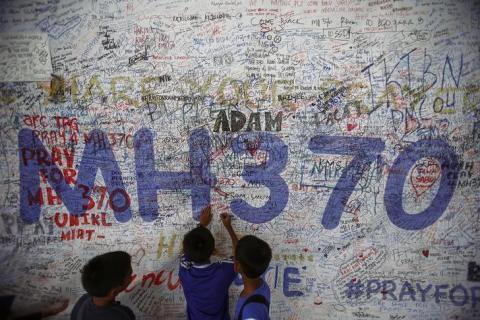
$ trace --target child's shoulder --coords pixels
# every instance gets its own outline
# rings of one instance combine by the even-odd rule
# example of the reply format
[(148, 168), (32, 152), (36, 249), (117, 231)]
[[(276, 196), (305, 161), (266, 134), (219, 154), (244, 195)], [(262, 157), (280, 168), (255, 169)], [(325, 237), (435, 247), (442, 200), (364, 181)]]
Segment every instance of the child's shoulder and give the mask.
[(233, 262), (233, 257), (229, 257), (227, 258), (223, 258), (216, 261), (217, 263), (224, 264), (233, 264), (234, 260)]
[[(229, 264), (233, 264), (233, 257), (223, 258), (218, 258), (216, 259), (212, 257), (212, 260), (210, 264), (207, 265)], [(189, 256), (183, 255), (182, 255), (180, 259), (180, 265), (186, 268), (189, 268), (195, 265), (196, 264), (187, 257)]]
[(71, 314), (71, 319), (76, 319), (82, 314), (84, 318), (82, 319), (95, 320), (115, 319), (118, 320), (135, 320), (135, 316), (132, 310), (127, 306), (121, 304), (117, 302), (104, 307), (99, 308), (92, 303), (90, 294), (84, 294), (77, 302), (74, 307)]
[(182, 255), (180, 259), (180, 266), (186, 269), (190, 269), (193, 265), (193, 263), (186, 255)]
[(222, 270), (224, 272), (230, 273), (234, 272), (234, 266), (233, 259), (229, 258), (223, 258), (213, 262), (218, 270)]
[(268, 299), (270, 296), (270, 288), (268, 282), (264, 280), (261, 286), (257, 289), (257, 293), (261, 294), (267, 297)]
[(127, 306), (123, 305), (118, 302), (116, 302), (106, 307), (103, 307), (101, 311), (101, 316), (103, 317), (115, 319), (130, 320), (135, 319), (135, 316), (132, 310)]
[(118, 309), (116, 310), (120, 311), (121, 316), (125, 319), (134, 320), (135, 320), (135, 315), (131, 309), (127, 306), (121, 304), (117, 304)]

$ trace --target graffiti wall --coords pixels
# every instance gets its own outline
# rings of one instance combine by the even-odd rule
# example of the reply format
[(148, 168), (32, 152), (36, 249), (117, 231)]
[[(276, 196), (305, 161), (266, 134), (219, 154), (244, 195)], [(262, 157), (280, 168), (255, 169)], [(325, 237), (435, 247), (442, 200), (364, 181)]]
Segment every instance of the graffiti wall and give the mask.
[[(185, 319), (185, 302), (178, 275), (182, 236), (196, 225), (200, 210), (211, 203), (215, 216), (210, 228), (216, 239), (216, 259), (231, 255), (231, 244), (217, 214), (227, 210), (239, 235), (254, 234), (269, 242), (273, 250), (272, 262), (264, 277), (272, 289), (271, 318), (281, 319), (473, 319), (480, 316), (480, 5), (478, 1), (348, 0), (172, 0), (54, 0), (20, 1), (7, 0), (0, 3), (0, 114), (0, 294), (16, 294), (13, 310), (16, 315), (69, 298), (71, 307), (55, 318), (65, 319), (82, 292), (79, 269), (93, 256), (112, 250), (124, 250), (132, 254), (133, 283), (118, 297), (142, 319)], [(231, 287), (231, 308), (243, 285), (239, 278)]]

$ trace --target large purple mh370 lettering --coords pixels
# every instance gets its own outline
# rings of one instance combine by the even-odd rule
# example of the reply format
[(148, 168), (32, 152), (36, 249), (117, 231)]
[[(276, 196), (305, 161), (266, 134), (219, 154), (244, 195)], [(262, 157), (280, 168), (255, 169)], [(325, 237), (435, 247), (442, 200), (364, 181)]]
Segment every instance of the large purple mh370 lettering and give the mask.
[[(25, 222), (32, 223), (39, 220), (43, 201), (41, 196), (40, 175), (44, 177), (55, 192), (59, 204), (63, 203), (71, 215), (82, 215), (93, 206), (91, 194), (95, 189), (94, 182), (98, 169), (102, 174), (109, 197), (109, 204), (118, 222), (128, 222), (131, 218), (130, 198), (125, 189), (120, 169), (106, 135), (101, 130), (92, 130), (89, 134), (78, 168), (78, 175), (75, 181), (64, 175), (57, 165), (59, 155), (50, 154), (31, 129), (22, 129), (18, 134), (20, 181), (20, 215)], [(446, 209), (454, 193), (458, 176), (458, 156), (446, 142), (439, 140), (423, 140), (411, 144), (396, 159), (389, 174), (384, 195), (384, 202), (388, 217), (397, 227), (407, 230), (422, 230), (438, 220)], [(189, 171), (161, 171), (155, 168), (154, 133), (148, 129), (141, 129), (134, 135), (135, 165), (139, 213), (144, 221), (154, 221), (160, 213), (156, 194), (162, 190), (187, 190), (191, 192), (193, 217), (197, 219), (202, 209), (210, 203), (210, 192), (216, 180), (210, 169), (211, 140), (206, 129), (192, 130), (189, 140)], [(287, 164), (288, 148), (281, 139), (269, 132), (245, 132), (237, 136), (232, 143), (233, 153), (246, 154), (254, 148), (266, 152), (267, 158), (265, 163), (258, 165), (245, 165), (242, 176), (246, 182), (263, 185), (270, 190), (269, 198), (263, 206), (255, 207), (241, 199), (233, 199), (230, 204), (233, 213), (245, 221), (256, 223), (265, 223), (280, 215), (286, 206), (289, 198), (288, 187), (281, 175)], [(346, 205), (360, 178), (359, 173), (376, 162), (382, 162), (381, 154), (386, 146), (380, 138), (329, 136), (318, 135), (311, 138), (308, 147), (313, 153), (354, 156), (342, 173), (327, 203), (321, 224), (327, 229), (335, 229), (338, 225)], [(433, 158), (439, 162), (442, 170), (438, 190), (430, 206), (418, 214), (407, 214), (403, 208), (403, 187), (410, 170), (421, 158)], [(53, 198), (51, 187), (47, 189), (49, 197)]]

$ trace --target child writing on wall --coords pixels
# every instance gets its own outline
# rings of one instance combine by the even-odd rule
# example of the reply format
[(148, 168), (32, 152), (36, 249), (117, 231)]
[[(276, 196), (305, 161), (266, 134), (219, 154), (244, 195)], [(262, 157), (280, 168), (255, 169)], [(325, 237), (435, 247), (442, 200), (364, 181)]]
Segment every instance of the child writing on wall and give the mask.
[[(234, 269), (232, 260), (225, 260), (213, 263), (209, 260), (215, 248), (215, 241), (212, 234), (206, 227), (210, 224), (212, 217), (210, 205), (201, 212), (199, 225), (184, 236), (183, 243), (183, 254), (180, 265), (179, 276), (185, 295), (187, 306), (187, 315), (188, 319), (211, 319), (226, 320), (230, 319), (228, 303), (229, 302), (228, 289), (236, 275)], [(230, 225), (227, 229), (231, 238), (234, 248), (238, 240)], [(226, 220), (226, 215), (222, 214), (222, 221)]]
[(83, 287), (87, 292), (78, 300), (73, 309), (71, 315), (71, 320), (135, 320), (135, 316), (131, 309), (115, 301), (116, 296), (126, 288), (130, 284), (132, 275), (131, 258), (128, 253), (121, 251), (115, 251), (94, 257), (83, 267), (81, 279)]

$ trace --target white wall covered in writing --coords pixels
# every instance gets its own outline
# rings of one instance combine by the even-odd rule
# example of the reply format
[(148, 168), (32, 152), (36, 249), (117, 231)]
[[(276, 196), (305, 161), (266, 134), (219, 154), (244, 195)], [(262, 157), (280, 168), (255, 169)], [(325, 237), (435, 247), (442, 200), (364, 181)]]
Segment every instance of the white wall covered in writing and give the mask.
[[(177, 276), (182, 236), (196, 224), (194, 218), (205, 203), (211, 202), (215, 216), (211, 228), (217, 242), (217, 257), (231, 255), (230, 240), (217, 215), (232, 204), (233, 224), (239, 235), (254, 234), (271, 243), (273, 258), (265, 277), (272, 291), (271, 319), (473, 319), (480, 316), (479, 197), (480, 170), (479, 65), (480, 6), (477, 1), (343, 0), (158, 1), (106, 0), (42, 0), (38, 1), (3, 1), (0, 5), (1, 53), (0, 114), (0, 293), (17, 295), (13, 308), (17, 315), (64, 298), (70, 299), (70, 308), (56, 318), (66, 320), (75, 300), (83, 293), (79, 270), (90, 257), (112, 250), (124, 250), (132, 254), (135, 279), (119, 299), (133, 310), (139, 319), (185, 319), (185, 301)], [(230, 297), (232, 307), (241, 287), (233, 284)], [(77, 218), (68, 213), (83, 205), (83, 215)], [(184, 177), (173, 179), (174, 172), (184, 172)]]

